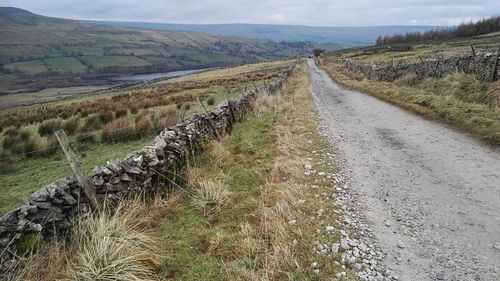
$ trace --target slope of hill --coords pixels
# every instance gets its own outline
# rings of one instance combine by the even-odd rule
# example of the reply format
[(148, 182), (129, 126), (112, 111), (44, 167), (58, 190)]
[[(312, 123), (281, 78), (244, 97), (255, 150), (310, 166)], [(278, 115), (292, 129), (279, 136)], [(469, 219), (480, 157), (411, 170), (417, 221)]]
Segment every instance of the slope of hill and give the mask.
[(98, 75), (114, 73), (165, 71), (219, 66), (302, 55), (310, 51), (312, 45), (308, 43), (279, 43), (274, 41), (209, 35), (204, 33), (132, 29), (106, 25), (40, 16), (18, 8), (0, 8), (0, 73), (0, 82), (5, 85), (18, 84), (25, 84), (27, 80), (61, 76), (90, 75)]
[(115, 26), (161, 30), (206, 32), (207, 33), (225, 36), (239, 36), (251, 38), (268, 39), (279, 41), (309, 41), (315, 43), (333, 43), (341, 47), (348, 47), (368, 45), (375, 43), (376, 38), (380, 35), (387, 35), (396, 33), (417, 32), (422, 32), (438, 28), (434, 26), (382, 26), (360, 27), (325, 27), (290, 25), (276, 25), (254, 24), (210, 24), (204, 25), (137, 22), (101, 21), (88, 21), (94, 23), (107, 24)]

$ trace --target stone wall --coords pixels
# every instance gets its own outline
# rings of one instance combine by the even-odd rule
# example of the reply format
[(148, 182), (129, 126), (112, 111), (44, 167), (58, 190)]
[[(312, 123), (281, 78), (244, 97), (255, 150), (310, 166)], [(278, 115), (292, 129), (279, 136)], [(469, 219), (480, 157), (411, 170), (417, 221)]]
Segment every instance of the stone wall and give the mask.
[[(231, 131), (233, 124), (242, 120), (247, 112), (251, 107), (252, 100), (264, 93), (273, 93), (280, 89), (293, 70), (292, 66), (278, 79), (254, 92), (244, 93), (229, 102), (230, 107), (226, 101), (206, 115), (195, 115), (186, 119), (180, 123), (164, 130), (155, 139), (154, 143), (140, 151), (132, 153), (122, 160), (110, 160), (105, 167), (96, 167), (93, 173), (89, 178), (92, 185), (95, 189), (101, 204), (110, 204), (125, 197), (141, 195), (151, 195), (155, 193), (155, 189), (167, 186), (169, 181), (175, 181), (174, 174), (183, 168), (188, 158), (200, 152), (204, 142), (216, 136), (215, 130), (220, 137)], [(35, 193), (20, 207), (0, 217), (0, 265), (14, 256), (13, 247), (18, 239), (28, 234), (40, 234), (45, 238), (55, 237), (59, 234), (66, 232), (71, 225), (71, 219), (81, 213), (85, 213), (89, 208), (88, 201), (74, 175), (49, 184)]]
[[(490, 82), (492, 78), (492, 75), (496, 60), (496, 53), (477, 53), (476, 55), (468, 54), (463, 54), (446, 58), (427, 60), (421, 62), (409, 64), (404, 64), (387, 67), (380, 67), (376, 65), (372, 65), (359, 63), (352, 60), (340, 60), (335, 62), (345, 65), (349, 70), (362, 73), (373, 79), (384, 81), (392, 81), (406, 74), (414, 74), (421, 78), (426, 77), (442, 78), (444, 76), (458, 72), (462, 72), (474, 75), (477, 79)], [(494, 78), (498, 81), (498, 75)]]

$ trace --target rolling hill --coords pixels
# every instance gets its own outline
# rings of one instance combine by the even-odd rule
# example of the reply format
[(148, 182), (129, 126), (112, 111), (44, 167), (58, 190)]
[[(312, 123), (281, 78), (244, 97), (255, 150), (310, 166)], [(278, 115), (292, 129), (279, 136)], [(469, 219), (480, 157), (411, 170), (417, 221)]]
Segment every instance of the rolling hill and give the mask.
[(398, 33), (414, 32), (418, 31), (422, 32), (438, 28), (435, 26), (408, 26), (402, 25), (396, 26), (342, 27), (302, 26), (298, 25), (278, 25), (256, 24), (210, 24), (204, 25), (137, 22), (103, 21), (88, 21), (93, 23), (106, 24), (117, 26), (133, 28), (143, 28), (159, 30), (184, 31), (204, 32), (224, 36), (238, 36), (251, 38), (268, 39), (276, 41), (308, 41), (317, 44), (323, 44), (328, 43), (336, 45), (336, 48), (361, 46), (374, 44), (376, 39), (379, 35), (383, 36)]
[(29, 80), (63, 76), (100, 75), (116, 73), (128, 73), (162, 71), (221, 66), (303, 55), (311, 50), (312, 45), (306, 42), (298, 43), (277, 42), (269, 40), (253, 39), (213, 35), (195, 32), (135, 29), (64, 19), (45, 17), (17, 8), (4, 7), (0, 9), (0, 79), (2, 90), (12, 84), (23, 85)]

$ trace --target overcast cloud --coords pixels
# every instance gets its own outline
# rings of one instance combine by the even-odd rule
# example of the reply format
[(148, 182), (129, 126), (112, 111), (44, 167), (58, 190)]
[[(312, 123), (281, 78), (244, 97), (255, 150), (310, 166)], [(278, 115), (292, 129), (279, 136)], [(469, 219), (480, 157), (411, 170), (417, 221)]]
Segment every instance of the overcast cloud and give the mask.
[(274, 24), (293, 24), (323, 26), (354, 26), (377, 25), (453, 25), (465, 21), (474, 20), (500, 14), (500, 0), (478, 0), (474, 1), (454, 0), (343, 0), (271, 0), (267, 1), (251, 0), (208, 0), (204, 1), (166, 0), (0, 0), (0, 6), (11, 6), (23, 8), (39, 14), (57, 17), (82, 19), (105, 20), (139, 21), (173, 23), (251, 23)]

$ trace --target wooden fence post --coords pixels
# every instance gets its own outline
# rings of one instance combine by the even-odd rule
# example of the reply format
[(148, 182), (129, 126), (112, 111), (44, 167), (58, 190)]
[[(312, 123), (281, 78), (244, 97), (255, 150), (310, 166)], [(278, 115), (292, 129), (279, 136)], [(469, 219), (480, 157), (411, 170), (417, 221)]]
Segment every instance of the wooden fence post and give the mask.
[(229, 92), (228, 88), (227, 87), (225, 90), (226, 100), (230, 110), (230, 113), (232, 118), (233, 124), (236, 120), (234, 114), (234, 113), (231, 102), (229, 95), (228, 91)]
[(208, 121), (209, 125), (213, 131), (215, 135), (220, 142), (221, 138), (219, 134), (209, 118), (209, 116), (208, 112), (203, 104), (199, 99), (200, 98), (196, 98), (196, 99), (198, 103), (202, 108)]
[(495, 82), (497, 75), (498, 67), (500, 52), (500, 43), (499, 45), (496, 54), (495, 60), (491, 76), (491, 82)]
[(69, 163), (71, 168), (82, 188), (84, 193), (89, 200), (89, 202), (92, 208), (98, 210), (99, 206), (96, 195), (95, 191), (89, 182), (82, 169), (81, 168), (77, 158), (75, 154), (69, 145), (68, 141), (67, 136), (62, 129), (55, 132), (55, 135)]

